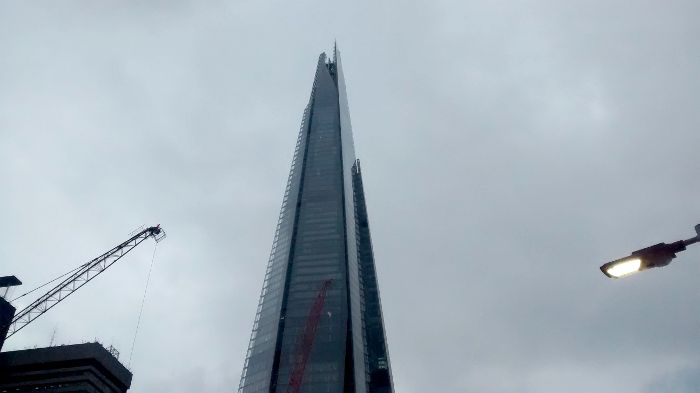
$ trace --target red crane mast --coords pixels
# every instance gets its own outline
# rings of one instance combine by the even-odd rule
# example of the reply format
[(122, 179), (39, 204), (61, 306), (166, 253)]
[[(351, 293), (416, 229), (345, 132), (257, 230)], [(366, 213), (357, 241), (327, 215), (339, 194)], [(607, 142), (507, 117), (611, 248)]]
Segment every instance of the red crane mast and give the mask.
[(327, 291), (332, 281), (331, 279), (326, 279), (317, 294), (313, 305), (309, 313), (301, 340), (298, 342), (294, 357), (294, 364), (287, 389), (287, 393), (299, 393), (300, 391), (305, 369), (314, 341), (318, 324), (325, 301)]

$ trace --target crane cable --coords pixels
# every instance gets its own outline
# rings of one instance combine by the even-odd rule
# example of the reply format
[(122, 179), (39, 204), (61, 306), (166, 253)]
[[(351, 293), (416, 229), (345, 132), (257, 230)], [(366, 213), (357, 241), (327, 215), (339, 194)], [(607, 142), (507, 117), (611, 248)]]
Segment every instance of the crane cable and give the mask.
[(141, 304), (134, 335), (130, 352), (129, 359), (127, 367), (130, 367), (134, 349), (137, 336), (144, 307), (145, 301), (150, 280), (151, 274), (155, 260), (157, 248), (158, 243), (156, 241), (154, 248), (152, 259), (147, 276), (146, 284), (145, 286)]
[(25, 293), (11, 300), (10, 303), (36, 291), (63, 277), (75, 272), (80, 269), (85, 267), (91, 263), (87, 262), (51, 280)]

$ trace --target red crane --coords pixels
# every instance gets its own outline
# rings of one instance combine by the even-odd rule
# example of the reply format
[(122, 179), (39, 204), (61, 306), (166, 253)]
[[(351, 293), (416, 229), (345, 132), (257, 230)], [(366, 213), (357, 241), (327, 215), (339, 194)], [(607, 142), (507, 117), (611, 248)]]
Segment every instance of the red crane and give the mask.
[(318, 292), (314, 303), (309, 313), (301, 340), (297, 344), (294, 357), (294, 363), (287, 390), (287, 393), (299, 393), (300, 391), (305, 369), (315, 337), (316, 332), (325, 300), (326, 293), (333, 279), (328, 279), (324, 281), (322, 286)]

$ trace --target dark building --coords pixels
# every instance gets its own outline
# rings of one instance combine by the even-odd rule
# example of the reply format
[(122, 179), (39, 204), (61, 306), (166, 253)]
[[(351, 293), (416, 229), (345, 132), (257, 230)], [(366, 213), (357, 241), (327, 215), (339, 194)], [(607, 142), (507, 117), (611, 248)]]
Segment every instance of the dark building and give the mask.
[(307, 393), (352, 392), (393, 392), (392, 381), (359, 162), (355, 156), (347, 99), (340, 56), (336, 48), (332, 59), (327, 59), (325, 54), (320, 54), (310, 99), (304, 113), (277, 227), (239, 388), (240, 393), (265, 392), (303, 392)]
[(14, 316), (16, 309), (7, 301), (2, 297), (0, 297), (0, 350), (2, 349), (11, 322)]
[(97, 342), (81, 344), (49, 347), (6, 352), (0, 353), (0, 392), (23, 392), (48, 391), (53, 392), (122, 393), (127, 391), (131, 383), (132, 375), (130, 371), (119, 362), (115, 356)]
[(16, 311), (15, 307), (11, 305), (9, 301), (6, 300), (9, 292), (11, 288), (22, 284), (18, 278), (14, 276), (4, 276), (0, 278), (0, 350), (2, 349), (11, 323)]

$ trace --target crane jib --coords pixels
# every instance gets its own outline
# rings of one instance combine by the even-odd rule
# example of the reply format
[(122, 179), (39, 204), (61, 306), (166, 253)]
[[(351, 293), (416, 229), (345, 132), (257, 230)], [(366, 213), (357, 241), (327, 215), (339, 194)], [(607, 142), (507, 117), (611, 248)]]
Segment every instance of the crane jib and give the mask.
[(73, 273), (36, 300), (16, 314), (10, 323), (6, 338), (10, 337), (60, 302), (104, 271), (149, 237), (153, 237), (156, 242), (163, 240), (167, 234), (158, 226), (147, 228), (89, 262), (81, 266)]

